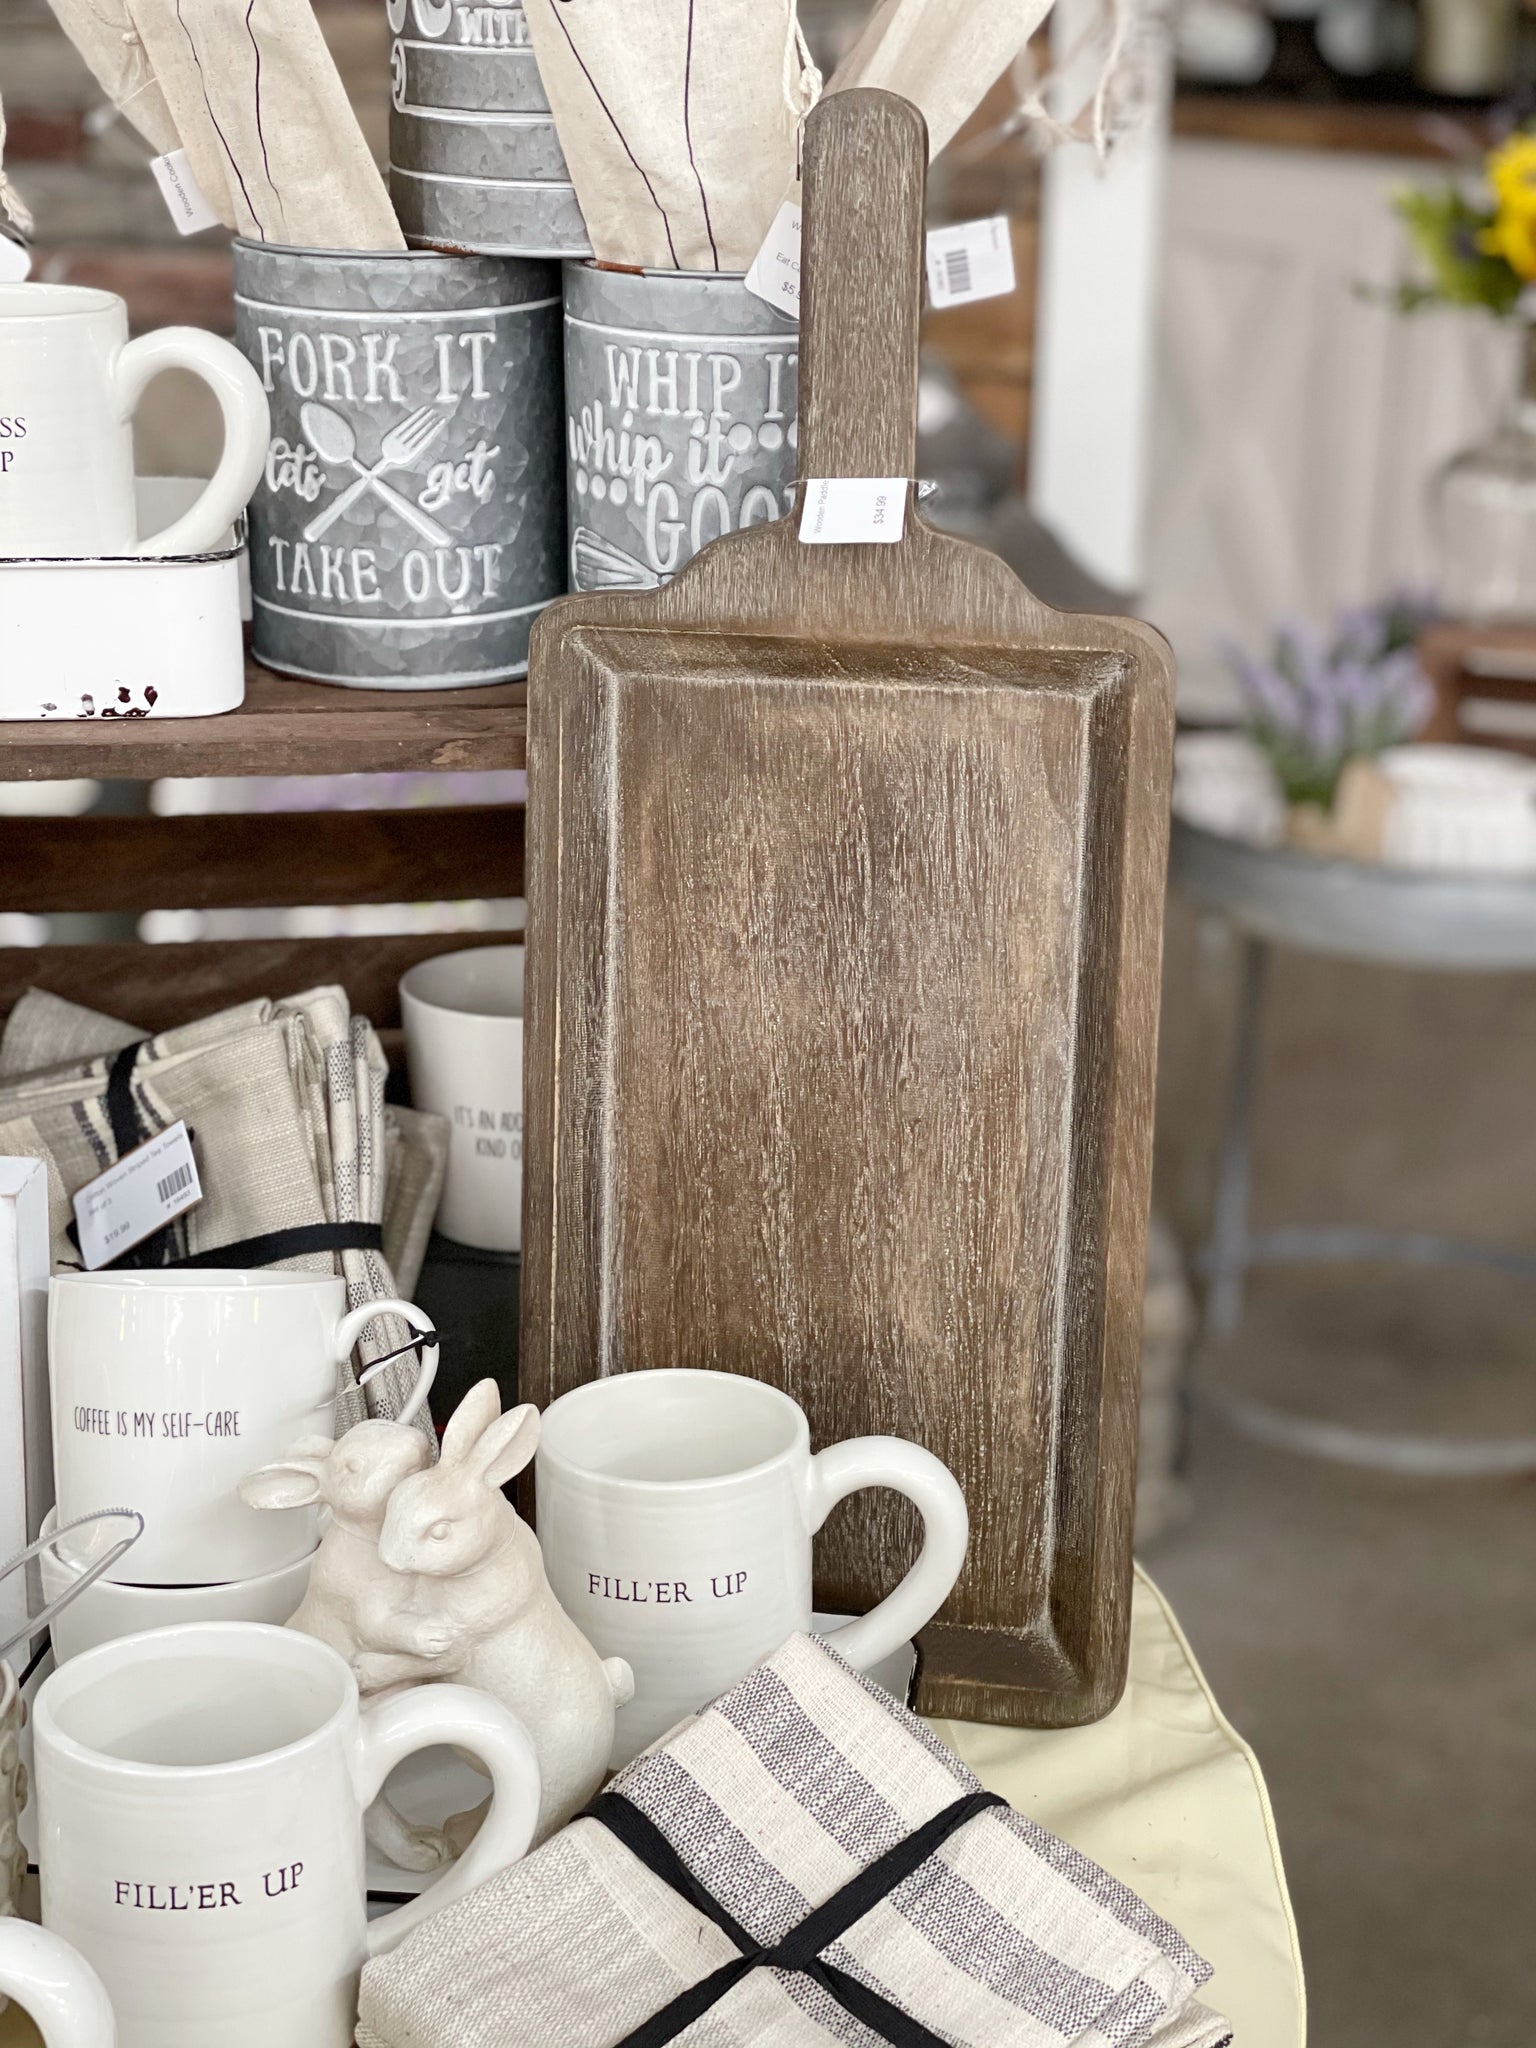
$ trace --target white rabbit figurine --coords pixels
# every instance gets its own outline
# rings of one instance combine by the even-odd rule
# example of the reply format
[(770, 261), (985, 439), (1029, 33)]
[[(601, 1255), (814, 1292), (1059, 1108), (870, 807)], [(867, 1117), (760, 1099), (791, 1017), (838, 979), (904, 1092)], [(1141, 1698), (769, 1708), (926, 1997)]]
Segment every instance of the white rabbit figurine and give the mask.
[(539, 1413), (529, 1404), (502, 1415), (496, 1381), (487, 1378), (467, 1393), (444, 1432), (439, 1463), (402, 1480), (390, 1495), (377, 1550), (404, 1596), (382, 1630), (369, 1603), (369, 1646), (355, 1661), (360, 1683), (369, 1693), (423, 1677), (457, 1680), (483, 1689), (508, 1707), (526, 1727), (536, 1748), (543, 1785), (537, 1840), (542, 1840), (582, 1807), (601, 1783), (613, 1745), (616, 1709), (634, 1693), (631, 1669), (621, 1658), (602, 1660), (559, 1605), (549, 1587), (537, 1538), (499, 1490), (532, 1459), (539, 1435)]
[[(357, 1671), (359, 1653), (373, 1643), (372, 1629), (385, 1629), (407, 1589), (378, 1559), (378, 1541), (388, 1500), (399, 1482), (427, 1467), (431, 1446), (419, 1430), (377, 1418), (357, 1424), (336, 1441), (318, 1437), (301, 1439), (284, 1460), (249, 1473), (239, 1484), (240, 1498), (256, 1509), (283, 1509), (322, 1504), (331, 1511), (311, 1567), (305, 1598), (286, 1625), (325, 1641)], [(368, 1813), (368, 1837), (400, 1868), (427, 1871), (450, 1860), (453, 1850), (442, 1831), (410, 1825), (380, 1796)], [(359, 1687), (366, 1697), (369, 1688), (359, 1673)]]

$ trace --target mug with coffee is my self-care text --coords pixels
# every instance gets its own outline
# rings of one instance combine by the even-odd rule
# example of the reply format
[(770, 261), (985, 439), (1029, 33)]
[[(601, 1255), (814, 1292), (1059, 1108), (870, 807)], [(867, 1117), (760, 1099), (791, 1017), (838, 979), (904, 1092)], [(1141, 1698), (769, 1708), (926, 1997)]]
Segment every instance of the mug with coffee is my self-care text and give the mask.
[(885, 1435), (853, 1439), (812, 1455), (807, 1416), (783, 1391), (743, 1375), (674, 1369), (619, 1373), (561, 1395), (543, 1414), (536, 1466), (537, 1528), (548, 1578), (559, 1602), (602, 1656), (622, 1656), (634, 1670), (635, 1698), (618, 1712), (613, 1767), (622, 1765), (689, 1713), (717, 1697), (812, 1619), (812, 1538), (838, 1500), (867, 1487), (893, 1488), (916, 1504), (925, 1527), (922, 1552), (905, 1577), (872, 1611), (839, 1628), (830, 1639), (854, 1667), (868, 1671), (931, 1621), (958, 1579), (968, 1544), (968, 1513), (961, 1488), (942, 1462), (918, 1445)]
[(424, 1338), (416, 1385), (398, 1420), (411, 1421), (425, 1404), (437, 1365), (436, 1331), (424, 1310), (400, 1300), (370, 1301), (348, 1312), (346, 1283), (338, 1276), (234, 1270), (170, 1268), (57, 1274), (50, 1283), (48, 1322), (55, 1480), (60, 1525), (106, 1507), (134, 1509), (144, 1517), (144, 1535), (108, 1576), (140, 1585), (188, 1585), (250, 1580), (306, 1557), (319, 1537), (314, 1508), (258, 1513), (238, 1498), (238, 1482), (254, 1469), (282, 1458), (303, 1436), (334, 1436), (334, 1405), (354, 1345), (375, 1317), (399, 1315)]
[[(215, 548), (242, 513), (264, 469), (270, 411), (259, 379), (233, 344), (201, 329), (174, 326), (129, 341), (126, 304), (112, 293), (76, 285), (0, 282), (0, 559), (189, 555)], [(214, 475), (190, 509), (160, 532), (142, 539), (138, 530), (131, 420), (140, 395), (153, 378), (170, 369), (190, 370), (209, 386), (220, 408), (225, 442)]]

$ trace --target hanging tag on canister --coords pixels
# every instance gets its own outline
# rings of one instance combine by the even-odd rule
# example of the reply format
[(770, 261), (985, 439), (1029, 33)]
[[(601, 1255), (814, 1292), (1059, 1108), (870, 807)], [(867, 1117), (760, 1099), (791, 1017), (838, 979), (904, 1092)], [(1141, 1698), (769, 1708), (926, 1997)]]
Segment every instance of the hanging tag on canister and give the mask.
[(1011, 293), (1017, 288), (1009, 219), (1004, 214), (985, 219), (933, 229), (926, 237), (926, 267), (930, 303), (936, 311)]
[(185, 150), (179, 148), (151, 159), (150, 168), (180, 235), (187, 236), (221, 224), (219, 215), (209, 202), (193, 171)]
[(800, 306), (801, 206), (795, 201), (787, 198), (780, 206), (766, 237), (744, 278), (745, 288), (783, 314), (798, 319)]

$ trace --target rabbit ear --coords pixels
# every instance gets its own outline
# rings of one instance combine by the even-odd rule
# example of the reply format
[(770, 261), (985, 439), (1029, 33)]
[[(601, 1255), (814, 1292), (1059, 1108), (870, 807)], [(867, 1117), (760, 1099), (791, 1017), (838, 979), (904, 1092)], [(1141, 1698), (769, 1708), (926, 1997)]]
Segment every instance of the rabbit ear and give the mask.
[[(327, 1459), (315, 1456), (297, 1456), (259, 1469), (244, 1476), (238, 1483), (237, 1490), (241, 1499), (250, 1507), (260, 1509), (296, 1508), (314, 1504), (322, 1499), (321, 1476)], [(331, 1447), (327, 1443), (325, 1450), (328, 1459)]]
[(503, 1415), (485, 1431), (470, 1456), (469, 1467), (490, 1485), (502, 1486), (525, 1467), (534, 1454), (539, 1440), (540, 1422), (538, 1410), (532, 1404), (525, 1404)]
[(461, 1463), (467, 1459), (485, 1433), (501, 1416), (500, 1390), (495, 1379), (488, 1378), (478, 1383), (464, 1396), (444, 1429), (441, 1445), (441, 1462), (445, 1464)]

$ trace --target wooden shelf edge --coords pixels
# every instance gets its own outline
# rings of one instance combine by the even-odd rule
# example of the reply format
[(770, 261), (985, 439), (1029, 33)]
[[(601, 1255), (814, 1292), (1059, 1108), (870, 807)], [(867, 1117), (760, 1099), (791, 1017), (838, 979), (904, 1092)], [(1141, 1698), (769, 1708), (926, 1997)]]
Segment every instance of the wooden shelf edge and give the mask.
[(330, 775), (353, 772), (434, 772), (512, 770), (526, 766), (526, 684), (519, 682), (472, 689), (412, 692), (357, 690), (285, 678), (248, 661), (245, 702), (237, 710), (207, 718), (172, 719), (23, 721), (0, 724), (0, 781), (84, 778), (147, 780), (167, 777)]

